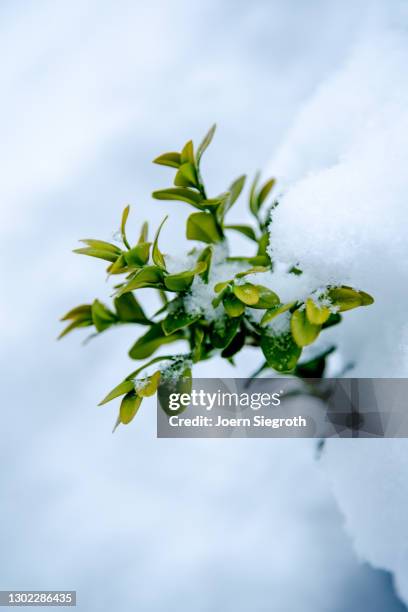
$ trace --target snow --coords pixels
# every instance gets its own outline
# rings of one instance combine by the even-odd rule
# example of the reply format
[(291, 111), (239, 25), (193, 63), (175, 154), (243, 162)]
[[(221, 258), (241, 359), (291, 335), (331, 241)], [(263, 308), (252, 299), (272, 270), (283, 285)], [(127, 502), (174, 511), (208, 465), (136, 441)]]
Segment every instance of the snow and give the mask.
[[(286, 136), (270, 164), (270, 173), (278, 177), (281, 188), (280, 204), (272, 214), (270, 234), (272, 256), (287, 266), (298, 265), (307, 275), (300, 282), (311, 279), (319, 285), (343, 283), (368, 291), (376, 300), (374, 305), (345, 314), (343, 323), (323, 333), (325, 342), (332, 342), (340, 348), (335, 355), (337, 368), (354, 362), (353, 376), (384, 377), (408, 377), (408, 328), (406, 322), (406, 303), (408, 280), (407, 202), (408, 186), (408, 84), (405, 71), (408, 65), (407, 20), (405, 15), (398, 26), (370, 29), (359, 41), (343, 66), (319, 87), (300, 111), (293, 127)], [(408, 443), (404, 440), (329, 440), (326, 445), (323, 457), (323, 466), (346, 519), (346, 528), (353, 540), (358, 555), (373, 565), (393, 571), (396, 586), (401, 597), (408, 604)]]

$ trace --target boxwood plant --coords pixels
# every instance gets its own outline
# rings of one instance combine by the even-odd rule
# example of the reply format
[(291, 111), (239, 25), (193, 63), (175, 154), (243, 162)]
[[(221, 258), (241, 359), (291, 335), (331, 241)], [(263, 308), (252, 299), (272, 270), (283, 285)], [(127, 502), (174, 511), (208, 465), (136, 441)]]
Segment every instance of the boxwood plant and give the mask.
[[(161, 251), (159, 241), (165, 217), (150, 240), (146, 221), (142, 226), (136, 242), (125, 233), (130, 206), (124, 208), (120, 226), (120, 244), (93, 239), (82, 240), (83, 246), (73, 252), (108, 261), (107, 273), (119, 281), (114, 285), (113, 302), (109, 307), (97, 299), (91, 304), (83, 304), (72, 309), (61, 320), (67, 323), (60, 338), (75, 329), (91, 327), (97, 335), (118, 325), (133, 324), (146, 328), (129, 349), (130, 358), (143, 362), (122, 381), (102, 400), (101, 404), (122, 397), (116, 425), (127, 424), (134, 418), (144, 397), (158, 393), (162, 408), (167, 412), (166, 397), (175, 387), (187, 389), (191, 384), (191, 365), (217, 355), (233, 363), (234, 356), (246, 346), (256, 347), (264, 359), (254, 376), (268, 367), (280, 374), (290, 374), (301, 377), (323, 377), (327, 356), (333, 351), (331, 347), (307, 360), (301, 358), (303, 348), (313, 343), (325, 329), (340, 322), (342, 312), (373, 303), (373, 298), (365, 292), (345, 285), (320, 287), (295, 301), (284, 302), (273, 288), (274, 262), (271, 257), (268, 228), (277, 202), (271, 195), (276, 181), (272, 178), (261, 184), (258, 173), (249, 190), (249, 209), (254, 222), (248, 225), (234, 224), (229, 220), (231, 209), (243, 190), (246, 176), (239, 176), (224, 193), (214, 196), (208, 195), (201, 172), (201, 160), (214, 135), (214, 125), (196, 150), (191, 140), (178, 152), (163, 153), (153, 163), (168, 167), (174, 174), (172, 187), (152, 192), (153, 199), (183, 202), (195, 209), (187, 219), (186, 237), (196, 244), (184, 258), (185, 266), (174, 269), (172, 258)], [(228, 247), (229, 232), (240, 232), (253, 246), (251, 256), (231, 256)], [(145, 288), (152, 288), (158, 292), (163, 305), (156, 313), (146, 314), (139, 301)], [(186, 346), (182, 353), (152, 355), (160, 348), (182, 340)], [(287, 274), (302, 275), (302, 270), (295, 266), (287, 270)], [(268, 286), (261, 281), (269, 278)]]

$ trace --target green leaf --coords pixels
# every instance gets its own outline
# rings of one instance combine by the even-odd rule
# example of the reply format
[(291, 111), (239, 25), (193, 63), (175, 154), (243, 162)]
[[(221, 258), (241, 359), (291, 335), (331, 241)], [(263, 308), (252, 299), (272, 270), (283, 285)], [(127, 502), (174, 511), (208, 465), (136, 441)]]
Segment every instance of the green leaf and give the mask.
[(260, 293), (258, 287), (250, 283), (246, 283), (241, 285), (233, 285), (233, 291), (236, 297), (240, 300), (245, 304), (249, 306), (253, 306), (255, 304), (259, 301)]
[(205, 283), (208, 283), (209, 275), (210, 271), (213, 252), (213, 248), (210, 244), (209, 246), (205, 247), (198, 258), (196, 262), (203, 262), (206, 264), (206, 268), (199, 274)]
[(166, 336), (173, 334), (173, 333), (189, 326), (196, 322), (200, 317), (200, 315), (193, 315), (186, 312), (182, 306), (179, 307), (170, 312), (166, 318), (162, 322), (162, 327), (164, 332)]
[(363, 306), (370, 305), (374, 303), (374, 298), (369, 294), (363, 291), (359, 291), (360, 296), (362, 300), (362, 304)]
[(145, 359), (154, 353), (162, 345), (171, 343), (184, 337), (183, 333), (179, 332), (174, 333), (170, 336), (165, 335), (160, 323), (156, 323), (142, 336), (141, 336), (131, 348), (129, 354), (132, 359)]
[(233, 339), (236, 334), (240, 324), (241, 319), (238, 317), (231, 318), (227, 316), (216, 320), (211, 329), (211, 333), (210, 337), (212, 343), (215, 348), (223, 349), (228, 346)]
[(258, 215), (258, 205), (257, 190), (257, 186), (260, 178), (260, 174), (261, 173), (257, 172), (251, 185), (249, 199), (249, 204), (250, 210), (255, 217), (259, 216)]
[(296, 302), (291, 302), (284, 304), (278, 304), (267, 310), (261, 320), (261, 325), (265, 325), (268, 323), (280, 314), (289, 310), (295, 306)]
[(114, 399), (131, 391), (134, 389), (134, 383), (129, 380), (124, 380), (107, 394), (105, 398), (98, 404), (100, 406), (109, 402)]
[(142, 226), (141, 231), (138, 242), (138, 244), (144, 243), (148, 241), (148, 223), (146, 222), (144, 222)]
[(266, 256), (267, 254), (267, 249), (269, 242), (269, 235), (266, 231), (260, 238), (258, 242), (258, 248), (257, 255), (260, 256)]
[(113, 252), (112, 250), (103, 250), (99, 248), (87, 247), (75, 249), (73, 251), (74, 253), (86, 255), (92, 257), (99, 258), (107, 261), (114, 262), (118, 259), (118, 254)]
[(224, 225), (224, 229), (228, 229), (231, 230), (236, 231), (244, 235), (248, 238), (256, 242), (257, 242), (257, 238), (255, 232), (251, 226), (247, 225)]
[(195, 364), (201, 359), (202, 355), (202, 348), (204, 337), (204, 332), (202, 328), (198, 326), (196, 326), (193, 331), (193, 338), (192, 359)]
[(193, 165), (195, 165), (193, 143), (190, 139), (184, 146), (181, 153), (181, 164), (188, 163), (188, 162), (192, 164)]
[(197, 187), (197, 175), (195, 167), (192, 163), (187, 162), (181, 165), (175, 177), (174, 182), (175, 185), (181, 187)]
[(331, 327), (340, 323), (342, 319), (342, 315), (338, 313), (331, 313), (327, 321), (322, 325), (322, 329), (325, 329)]
[(321, 325), (327, 321), (330, 315), (330, 309), (326, 306), (317, 304), (311, 297), (306, 300), (306, 315), (309, 322), (315, 325)]
[(214, 218), (210, 213), (204, 212), (194, 213), (190, 215), (187, 221), (186, 237), (191, 240), (196, 240), (207, 243), (216, 243), (222, 241), (222, 236)]
[(79, 316), (71, 321), (63, 330), (59, 335), (57, 339), (61, 339), (73, 330), (77, 328), (87, 327), (93, 325), (93, 321), (87, 317), (79, 315)]
[(279, 372), (291, 372), (295, 367), (302, 351), (302, 350), (294, 341), (290, 332), (286, 332), (278, 335), (272, 335), (264, 330), (261, 335), (261, 348), (269, 366)]
[(334, 306), (338, 308), (339, 312), (341, 312), (356, 308), (363, 305), (363, 299), (359, 292), (351, 288), (344, 286), (329, 289), (328, 296)]
[(191, 285), (196, 274), (201, 274), (206, 268), (207, 264), (203, 261), (198, 261), (196, 266), (193, 270), (189, 270), (182, 272), (168, 275), (164, 277), (164, 282), (166, 289), (177, 292), (186, 291)]
[(117, 297), (118, 297), (130, 291), (140, 288), (161, 288), (163, 280), (163, 273), (161, 269), (155, 266), (147, 266), (136, 271), (135, 273), (127, 283), (118, 290)]
[(152, 258), (155, 265), (163, 270), (166, 270), (166, 265), (165, 260), (158, 246), (158, 240), (160, 233), (162, 227), (166, 220), (167, 220), (168, 216), (166, 216), (161, 223), (156, 233), (153, 244), (152, 253)]
[(108, 274), (120, 274), (126, 271), (127, 271), (127, 263), (125, 257), (125, 253), (122, 253), (117, 259), (117, 260), (110, 265), (107, 269)]
[(81, 239), (80, 242), (82, 242), (88, 246), (98, 250), (106, 251), (114, 253), (117, 256), (119, 256), (121, 252), (121, 249), (115, 245), (104, 241), (92, 239)]
[(196, 152), (197, 164), (199, 164), (201, 160), (201, 158), (203, 154), (210, 144), (213, 138), (214, 134), (216, 130), (216, 124), (214, 124), (210, 129), (205, 136), (203, 140), (198, 147)]
[(258, 302), (250, 306), (257, 309), (269, 309), (280, 304), (280, 300), (277, 294), (268, 288), (261, 285), (256, 285), (259, 292), (259, 298)]
[(160, 381), (161, 374), (160, 371), (156, 371), (155, 373), (150, 376), (144, 381), (142, 385), (137, 385), (137, 392), (140, 397), (149, 397), (155, 394)]
[(296, 343), (299, 347), (303, 347), (309, 345), (316, 339), (319, 334), (321, 329), (321, 325), (313, 325), (307, 318), (305, 309), (302, 310), (298, 309), (292, 314), (291, 321), (291, 332)]
[(170, 152), (161, 155), (154, 159), (153, 163), (166, 166), (177, 168), (181, 165), (181, 157), (179, 153), (175, 152)]
[(272, 178), (272, 179), (268, 180), (261, 189), (258, 196), (257, 201), (257, 209), (259, 212), (259, 210), (263, 203), (266, 199), (274, 186), (276, 182), (276, 179)]
[(143, 266), (147, 263), (149, 258), (150, 248), (151, 243), (148, 242), (144, 243), (140, 243), (136, 246), (132, 248), (128, 251), (124, 253), (124, 258), (128, 266), (138, 268)]
[(130, 209), (130, 205), (126, 206), (122, 214), (121, 225), (121, 234), (122, 240), (126, 247), (129, 249), (131, 248), (126, 236), (126, 224)]
[(246, 334), (245, 330), (241, 325), (241, 327), (226, 348), (225, 347), (220, 355), (224, 358), (229, 359), (238, 353), (242, 349), (245, 344)]
[(226, 312), (230, 317), (239, 317), (244, 313), (245, 309), (245, 304), (240, 300), (232, 293), (229, 292), (224, 295), (223, 300), (223, 305)]
[(60, 320), (63, 321), (73, 319), (80, 317), (84, 317), (90, 320), (92, 319), (91, 310), (91, 305), (87, 304), (83, 304), (76, 307), (67, 312)]
[(126, 323), (137, 323), (146, 325), (151, 323), (133, 294), (129, 292), (124, 294), (119, 297), (115, 298), (114, 302), (117, 315), (120, 321)]
[(138, 396), (135, 391), (132, 391), (126, 394), (121, 403), (119, 416), (121, 424), (128, 424), (132, 421), (136, 414), (142, 402), (142, 397)]
[(158, 200), (162, 200), (171, 201), (173, 200), (186, 202), (200, 209), (202, 208), (203, 196), (199, 193), (191, 189), (178, 187), (172, 188), (157, 190), (152, 193), (152, 197)]
[(98, 300), (95, 300), (92, 305), (91, 312), (92, 310), (92, 319), (95, 326), (98, 332), (102, 332), (108, 328), (113, 324), (117, 322), (117, 316), (111, 311), (102, 303)]

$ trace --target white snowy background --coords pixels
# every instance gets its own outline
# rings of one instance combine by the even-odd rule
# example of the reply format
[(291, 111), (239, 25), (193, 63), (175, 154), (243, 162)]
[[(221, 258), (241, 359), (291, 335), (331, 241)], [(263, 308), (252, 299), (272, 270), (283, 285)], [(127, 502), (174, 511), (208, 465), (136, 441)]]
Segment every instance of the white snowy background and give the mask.
[[(79, 237), (110, 238), (125, 203), (131, 203), (130, 234), (147, 217), (154, 227), (170, 206), (148, 198), (152, 189), (168, 185), (169, 173), (149, 162), (158, 153), (181, 146), (190, 137), (198, 140), (215, 120), (220, 126), (204, 166), (213, 193), (223, 189), (233, 177), (262, 168), (277, 176), (283, 197), (275, 216), (272, 239), (278, 255), (326, 279), (340, 278), (375, 294), (376, 306), (349, 314), (340, 328), (332, 332), (345, 362), (356, 362), (356, 376), (406, 376), (408, 372), (408, 331), (406, 320), (408, 151), (408, 10), (406, 2), (366, 0), (217, 1), (18, 2), (0, 4), (1, 96), (0, 238), (3, 274), (0, 320), (1, 360), (0, 589), (78, 589), (79, 610), (170, 610), (206, 612), (220, 609), (294, 612), (393, 611), (406, 609), (394, 592), (408, 604), (408, 447), (406, 441), (332, 440), (318, 462), (312, 440), (156, 440), (154, 401), (146, 402), (133, 424), (111, 435), (115, 406), (95, 407), (103, 395), (134, 367), (125, 353), (137, 332), (127, 328), (81, 347), (81, 333), (57, 344), (58, 317), (74, 304), (110, 295), (101, 264), (70, 254)], [(163, 236), (164, 251), (185, 248), (173, 237), (182, 233), (188, 207), (174, 202)], [(245, 375), (254, 367), (253, 353), (242, 356), (236, 370), (217, 361), (199, 368), (197, 374)], [(244, 205), (236, 205), (237, 222), (247, 219)]]

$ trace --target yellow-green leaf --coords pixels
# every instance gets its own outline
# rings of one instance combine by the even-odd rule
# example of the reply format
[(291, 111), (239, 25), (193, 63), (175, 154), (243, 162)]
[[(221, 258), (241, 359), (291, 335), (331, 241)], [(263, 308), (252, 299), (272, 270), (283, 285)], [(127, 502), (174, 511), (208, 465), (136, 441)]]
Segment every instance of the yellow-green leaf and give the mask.
[(233, 291), (236, 297), (242, 302), (247, 305), (252, 306), (259, 301), (260, 293), (258, 287), (250, 283), (246, 283), (241, 285), (233, 285)]
[(302, 310), (298, 309), (292, 314), (291, 321), (291, 332), (296, 343), (299, 347), (303, 347), (309, 345), (316, 339), (319, 334), (321, 329), (321, 325), (313, 325), (307, 318), (305, 309)]
[(177, 168), (181, 165), (181, 158), (180, 153), (176, 152), (169, 152), (159, 156), (153, 160), (153, 163), (166, 166)]
[(222, 236), (214, 218), (212, 214), (205, 212), (201, 212), (197, 213), (194, 213), (189, 216), (187, 223), (186, 235), (188, 239), (195, 240), (207, 243), (216, 243), (222, 241)]
[(296, 302), (292, 302), (284, 304), (279, 304), (267, 310), (261, 320), (261, 325), (265, 325), (275, 318), (278, 315), (289, 310), (294, 306), (295, 306)]
[(132, 391), (126, 394), (121, 403), (119, 417), (120, 415), (120, 422), (123, 424), (128, 424), (132, 421), (136, 414), (140, 406), (142, 401), (142, 397), (138, 396), (135, 391)]
[(232, 293), (227, 293), (223, 299), (223, 305), (226, 312), (230, 317), (238, 317), (242, 315), (245, 310), (245, 304), (240, 300)]
[(160, 381), (160, 377), (161, 375), (159, 370), (146, 379), (146, 381), (142, 381), (142, 384), (137, 386), (137, 392), (140, 397), (148, 397), (153, 395), (156, 391)]
[(166, 216), (161, 223), (156, 233), (153, 244), (152, 253), (152, 257), (154, 264), (163, 270), (166, 270), (165, 260), (158, 246), (158, 240), (162, 227), (166, 220), (167, 220), (168, 216)]
[(114, 399), (131, 391), (134, 389), (134, 383), (129, 380), (124, 380), (107, 394), (105, 398), (98, 404), (100, 406), (109, 402)]
[(195, 163), (194, 154), (193, 143), (190, 139), (184, 146), (181, 153), (181, 164), (187, 163), (188, 162), (194, 165)]
[(208, 147), (212, 140), (216, 129), (216, 124), (214, 124), (210, 129), (205, 136), (203, 140), (200, 144), (197, 149), (196, 158), (197, 156), (197, 164), (199, 164), (201, 160), (201, 158), (203, 154)]
[(327, 321), (330, 315), (330, 309), (326, 306), (317, 304), (311, 297), (306, 300), (306, 314), (308, 319), (312, 324), (317, 325), (321, 325)]
[(122, 214), (121, 225), (121, 234), (123, 242), (128, 249), (130, 249), (131, 248), (126, 236), (126, 224), (130, 209), (130, 205), (126, 206)]

